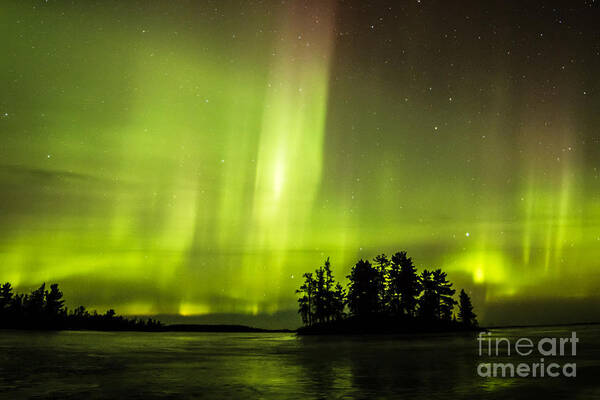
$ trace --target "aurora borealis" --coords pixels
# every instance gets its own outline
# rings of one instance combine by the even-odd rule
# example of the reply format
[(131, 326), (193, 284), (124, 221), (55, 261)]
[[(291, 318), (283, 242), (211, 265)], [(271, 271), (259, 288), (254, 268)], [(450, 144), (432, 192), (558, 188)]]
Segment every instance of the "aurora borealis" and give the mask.
[(329, 255), (337, 278), (344, 277), (355, 260), (406, 249), (419, 268), (443, 267), (457, 286), (471, 291), (481, 322), (510, 321), (503, 304), (531, 310), (525, 321), (557, 320), (557, 304), (569, 304), (568, 314), (582, 320), (600, 316), (587, 305), (597, 304), (600, 275), (600, 120), (599, 108), (600, 34), (598, 5), (593, 1), (534, 2), (468, 1), (452, 7), (442, 1), (370, 2), (351, 1), (179, 2), (140, 1), (73, 2), (45, 1), (4, 2), (0, 16), (2, 47), (0, 106), (0, 279), (22, 289), (59, 281), (68, 300), (101, 310), (111, 307), (124, 314), (202, 316), (217, 314), (265, 316), (288, 312), (296, 319), (296, 290), (303, 272), (314, 269)]

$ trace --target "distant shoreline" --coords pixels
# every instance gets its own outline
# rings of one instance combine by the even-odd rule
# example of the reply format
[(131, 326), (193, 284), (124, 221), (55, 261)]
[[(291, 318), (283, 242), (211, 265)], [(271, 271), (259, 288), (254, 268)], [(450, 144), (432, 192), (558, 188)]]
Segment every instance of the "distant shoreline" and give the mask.
[(407, 329), (360, 329), (344, 330), (333, 327), (303, 327), (296, 329), (270, 329), (258, 328), (244, 325), (228, 324), (177, 324), (165, 325), (158, 329), (151, 330), (139, 329), (47, 329), (0, 327), (0, 331), (13, 331), (50, 332), (69, 331), (124, 332), (143, 332), (150, 333), (173, 332), (208, 333), (295, 333), (299, 336), (334, 336), (377, 335), (396, 335), (429, 334), (462, 333), (488, 331), (494, 329), (514, 329), (554, 327), (587, 326), (598, 326), (600, 322), (576, 322), (572, 323), (541, 324), (527, 325), (517, 325), (487, 326), (467, 329), (445, 328), (438, 327), (429, 329), (425, 328)]
[(258, 328), (242, 325), (214, 324), (173, 324), (171, 325), (165, 325), (161, 331), (174, 332), (204, 332), (227, 333), (243, 332), (258, 333), (292, 333), (296, 330), (282, 329), (268, 329)]
[(258, 328), (242, 325), (214, 324), (173, 324), (171, 325), (164, 325), (158, 328), (150, 329), (140, 329), (130, 328), (126, 329), (78, 328), (66, 328), (62, 329), (58, 328), (21, 327), (8, 327), (0, 326), (0, 331), (20, 331), (43, 332), (50, 332), (71, 331), (80, 332), (85, 331), (108, 332), (140, 332), (151, 333), (174, 332), (221, 333), (295, 333), (295, 330), (285, 329), (268, 329)]
[(524, 325), (513, 325), (491, 326), (487, 326), (483, 329), (498, 329), (521, 328), (528, 328), (551, 327), (558, 327), (579, 326), (600, 325), (600, 322), (574, 322), (572, 323), (546, 323), (542, 324)]

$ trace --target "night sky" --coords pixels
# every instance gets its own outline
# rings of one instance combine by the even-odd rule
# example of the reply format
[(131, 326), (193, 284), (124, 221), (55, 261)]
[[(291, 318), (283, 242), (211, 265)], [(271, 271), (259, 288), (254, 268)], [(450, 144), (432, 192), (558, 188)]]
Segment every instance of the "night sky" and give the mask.
[(598, 320), (600, 271), (600, 12), (596, 1), (409, 1), (387, 2), (347, 1), (5, 1), (0, 14), (0, 279), (24, 291), (45, 282), (60, 282), (70, 307), (80, 304), (102, 311), (111, 307), (124, 314), (196, 316), (199, 320), (297, 326), (295, 291), (304, 272), (315, 269), (330, 255), (335, 275), (342, 279), (356, 260), (406, 249), (419, 268), (444, 268), (457, 287), (471, 292), (481, 323)]

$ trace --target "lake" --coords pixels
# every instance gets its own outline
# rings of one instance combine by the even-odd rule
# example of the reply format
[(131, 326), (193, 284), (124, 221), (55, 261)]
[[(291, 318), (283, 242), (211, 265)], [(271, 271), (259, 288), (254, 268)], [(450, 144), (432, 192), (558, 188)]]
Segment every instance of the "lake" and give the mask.
[[(414, 336), (298, 337), (289, 333), (152, 333), (130, 332), (42, 332), (0, 331), (0, 397), (8, 399), (46, 398), (67, 399), (131, 398), (136, 399), (307, 399), (319, 398), (344, 399), (517, 399), (521, 398), (572, 399), (600, 399), (600, 326), (576, 326), (568, 327), (492, 330), (492, 337), (520, 338), (569, 337), (575, 330), (579, 339), (576, 357), (555, 357), (558, 363), (575, 362), (577, 377), (536, 378), (508, 377), (483, 378), (478, 375), (477, 366), (483, 360), (492, 360), (478, 355), (478, 342), (475, 334)], [(505, 348), (495, 360), (522, 362), (536, 362), (541, 357), (508, 356)], [(545, 362), (550, 363), (553, 357), (546, 357)]]

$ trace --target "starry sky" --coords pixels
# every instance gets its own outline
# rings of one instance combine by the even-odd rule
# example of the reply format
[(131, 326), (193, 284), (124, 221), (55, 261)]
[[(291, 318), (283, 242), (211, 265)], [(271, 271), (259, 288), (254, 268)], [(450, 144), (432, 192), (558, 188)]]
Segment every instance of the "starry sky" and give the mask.
[(337, 278), (343, 278), (357, 259), (406, 249), (419, 268), (444, 268), (455, 285), (470, 292), (482, 323), (532, 323), (599, 319), (600, 257), (600, 82), (600, 12), (596, 1), (432, 1), (112, 1), (47, 1), (5, 1), (0, 18), (2, 45), (0, 105), (0, 278), (25, 291), (45, 281), (59, 282), (70, 304), (134, 315), (161, 315), (197, 321), (241, 322), (265, 326), (298, 326), (295, 295), (302, 274), (319, 266), (329, 255)]

